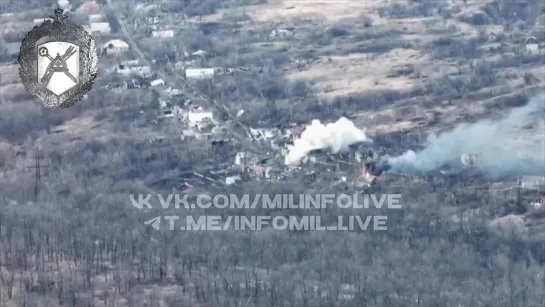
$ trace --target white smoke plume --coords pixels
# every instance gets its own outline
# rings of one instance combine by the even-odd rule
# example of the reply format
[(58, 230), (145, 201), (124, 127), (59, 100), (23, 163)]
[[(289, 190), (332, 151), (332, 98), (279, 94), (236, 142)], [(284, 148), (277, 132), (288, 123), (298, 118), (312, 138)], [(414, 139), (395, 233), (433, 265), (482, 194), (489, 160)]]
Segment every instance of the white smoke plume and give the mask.
[(497, 120), (485, 119), (472, 124), (462, 124), (451, 131), (429, 139), (424, 149), (417, 152), (410, 150), (398, 157), (386, 157), (386, 161), (394, 172), (420, 173), (435, 170), (446, 165), (455, 166), (460, 165), (460, 155), (469, 153), (477, 156), (477, 164), (483, 172), (493, 177), (509, 176), (527, 174), (545, 174), (545, 136), (542, 131), (537, 133), (533, 140), (528, 139), (517, 144), (513, 143), (513, 138), (529, 132), (520, 130), (521, 128), (543, 117), (543, 110), (545, 110), (545, 96), (542, 94), (532, 99), (525, 106), (514, 109), (504, 118)]
[(337, 122), (331, 123), (324, 125), (318, 120), (313, 120), (311, 124), (306, 127), (300, 138), (294, 140), (294, 144), (288, 147), (288, 152), (285, 158), (286, 165), (298, 165), (304, 157), (313, 150), (320, 149), (329, 149), (335, 153), (348, 150), (349, 145), (361, 142), (373, 142), (366, 135), (364, 130), (357, 128), (353, 122), (342, 116)]

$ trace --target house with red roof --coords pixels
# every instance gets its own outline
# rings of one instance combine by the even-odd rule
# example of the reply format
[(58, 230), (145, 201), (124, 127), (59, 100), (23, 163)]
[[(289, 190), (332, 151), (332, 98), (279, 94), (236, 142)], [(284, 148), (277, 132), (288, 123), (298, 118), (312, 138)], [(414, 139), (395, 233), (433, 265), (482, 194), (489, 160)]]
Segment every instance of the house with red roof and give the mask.
[(81, 5), (79, 9), (77, 9), (81, 12), (88, 13), (88, 14), (93, 13), (98, 13), (100, 10), (100, 8), (96, 1), (90, 1)]

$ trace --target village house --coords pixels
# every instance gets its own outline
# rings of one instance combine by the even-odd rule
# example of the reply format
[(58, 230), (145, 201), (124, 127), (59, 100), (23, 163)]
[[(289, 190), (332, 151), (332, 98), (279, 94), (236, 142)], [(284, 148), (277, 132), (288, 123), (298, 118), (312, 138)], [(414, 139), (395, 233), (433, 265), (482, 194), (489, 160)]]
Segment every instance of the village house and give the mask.
[(128, 66), (121, 64), (114, 68), (114, 72), (115, 72), (126, 77), (128, 77), (132, 75), (134, 75), (145, 78), (150, 78), (153, 74), (150, 66)]
[(250, 175), (259, 177), (263, 178), (267, 178), (271, 176), (272, 172), (272, 168), (266, 166), (267, 161), (268, 163), (269, 158), (258, 157), (256, 154), (249, 152), (238, 152), (235, 157), (235, 164), (241, 171)]
[(166, 86), (159, 86), (154, 88), (153, 89), (154, 97), (155, 97), (157, 104), (158, 102), (160, 112), (160, 116), (162, 116), (169, 117), (174, 115), (172, 111), (172, 105), (171, 98), (169, 94), (168, 89)]
[(168, 87), (163, 84), (159, 84), (152, 88), (155, 102), (159, 105), (159, 109), (160, 117), (171, 117), (175, 116), (179, 117), (183, 117), (183, 110), (179, 106), (180, 102), (185, 98), (184, 94), (182, 90)]
[(188, 79), (212, 79), (215, 75), (215, 69), (213, 68), (187, 68), (185, 71), (185, 78)]
[(151, 87), (155, 87), (161, 85), (165, 85), (165, 84), (164, 80), (160, 79), (158, 79), (151, 81), (150, 84)]
[(111, 28), (109, 23), (107, 22), (99, 22), (95, 23), (90, 23), (89, 26), (89, 31), (94, 35), (107, 35), (111, 33)]
[(120, 65), (125, 66), (139, 66), (140, 62), (138, 59), (134, 59), (136, 60), (126, 60), (120, 63)]
[(160, 30), (156, 31), (152, 31), (152, 37), (156, 38), (165, 39), (174, 37), (174, 31), (172, 30)]
[(96, 1), (90, 1), (84, 3), (79, 7), (78, 11), (82, 13), (91, 14), (95, 14), (100, 12), (100, 8)]
[(283, 37), (290, 37), (294, 35), (295, 28), (287, 28), (285, 29), (278, 29), (272, 30), (269, 36), (272, 38)]
[(234, 176), (229, 176), (225, 178), (225, 184), (227, 185), (231, 185), (236, 184), (239, 180), (240, 182), (241, 178), (240, 175), (232, 175)]
[(119, 39), (115, 39), (109, 41), (103, 45), (103, 54), (112, 55), (124, 53), (128, 51), (129, 49), (129, 45), (124, 41)]

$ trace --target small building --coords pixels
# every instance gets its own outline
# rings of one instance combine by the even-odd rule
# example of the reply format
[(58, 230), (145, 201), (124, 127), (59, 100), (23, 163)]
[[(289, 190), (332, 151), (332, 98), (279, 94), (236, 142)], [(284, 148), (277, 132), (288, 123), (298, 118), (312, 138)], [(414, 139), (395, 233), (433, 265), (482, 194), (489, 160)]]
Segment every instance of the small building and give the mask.
[(90, 23), (90, 26), (89, 24), (91, 34), (96, 35), (107, 35), (111, 33), (111, 28), (109, 23), (107, 22), (98, 22), (96, 23)]
[(528, 37), (525, 41), (525, 47), (526, 51), (532, 54), (536, 54), (539, 53), (539, 44), (536, 38), (534, 37)]
[(103, 45), (103, 53), (106, 54), (110, 55), (115, 54), (120, 54), (128, 51), (129, 49), (129, 44), (124, 41), (119, 39), (115, 39), (109, 41)]
[(189, 68), (185, 70), (185, 75), (186, 79), (212, 79), (215, 75), (215, 69), (213, 68)]
[(294, 32), (295, 29), (290, 28), (288, 29), (278, 29), (272, 30), (269, 36), (273, 38), (278, 37), (288, 37), (293, 36)]
[(159, 30), (157, 31), (152, 31), (152, 37), (157, 38), (165, 39), (174, 37), (174, 30)]
[(164, 80), (160, 79), (155, 79), (157, 80), (154, 80), (150, 82), (150, 86), (153, 87), (161, 85), (165, 85), (165, 84)]
[(225, 178), (225, 183), (226, 185), (230, 185), (237, 184), (235, 183), (241, 180), (241, 179), (240, 175), (235, 175), (233, 176), (229, 176)]

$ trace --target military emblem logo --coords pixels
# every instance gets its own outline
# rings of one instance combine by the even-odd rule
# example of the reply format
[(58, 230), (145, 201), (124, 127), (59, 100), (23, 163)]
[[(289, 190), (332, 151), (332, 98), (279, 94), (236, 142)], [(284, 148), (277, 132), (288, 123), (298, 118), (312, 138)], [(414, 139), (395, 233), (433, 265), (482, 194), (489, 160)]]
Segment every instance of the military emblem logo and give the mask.
[(93, 38), (80, 26), (73, 23), (64, 15), (62, 10), (57, 9), (52, 21), (46, 21), (42, 24), (33, 28), (22, 41), (19, 59), (21, 79), (26, 89), (35, 96), (37, 100), (47, 107), (52, 108), (56, 107), (65, 108), (71, 106), (80, 100), (91, 88), (97, 75), (98, 55)]
[[(78, 84), (79, 70), (79, 46), (71, 43), (63, 42), (49, 42), (38, 46), (38, 70), (37, 74), (39, 84), (51, 91), (54, 94), (58, 96), (66, 92)], [(51, 54), (56, 55), (54, 58)]]

